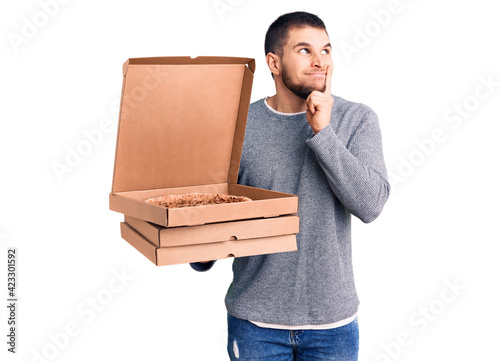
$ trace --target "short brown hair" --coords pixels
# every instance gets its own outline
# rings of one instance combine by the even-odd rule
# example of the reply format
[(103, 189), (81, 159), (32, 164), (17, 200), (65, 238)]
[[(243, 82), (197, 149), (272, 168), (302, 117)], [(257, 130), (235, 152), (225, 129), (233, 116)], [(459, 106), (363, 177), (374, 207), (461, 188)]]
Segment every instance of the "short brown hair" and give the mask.
[(270, 52), (282, 56), (283, 52), (283, 48), (287, 41), (289, 31), (293, 28), (312, 27), (322, 29), (326, 31), (326, 27), (323, 21), (317, 16), (313, 14), (305, 12), (293, 12), (291, 13), (283, 14), (274, 21), (270, 26), (266, 34), (265, 41), (265, 52), (266, 56)]

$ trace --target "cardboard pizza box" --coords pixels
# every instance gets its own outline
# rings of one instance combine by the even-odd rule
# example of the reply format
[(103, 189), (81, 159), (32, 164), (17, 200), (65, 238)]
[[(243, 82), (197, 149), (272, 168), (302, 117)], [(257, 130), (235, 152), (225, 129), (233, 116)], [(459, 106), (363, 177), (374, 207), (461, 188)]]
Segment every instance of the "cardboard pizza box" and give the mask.
[[(136, 58), (127, 60), (123, 67), (123, 82), (112, 190), (109, 196), (110, 209), (132, 217), (166, 227), (175, 227), (286, 215), (298, 213), (298, 197), (294, 195), (239, 185), (237, 179), (249, 105), (255, 63), (254, 59), (223, 57), (159, 57), (155, 58)], [(254, 201), (235, 203), (170, 209), (143, 201), (147, 199), (168, 194), (194, 193), (220, 193), (249, 197)]]
[(299, 232), (299, 217), (295, 215), (286, 215), (278, 217), (247, 220), (216, 223), (196, 226), (172, 227), (168, 228), (135, 218), (128, 216), (123, 217), (126, 223), (146, 238), (150, 242), (159, 248), (180, 246), (194, 244), (214, 243), (228, 241), (239, 241), (249, 239), (276, 236), (288, 234), (295, 234)]
[(157, 266), (161, 266), (186, 263), (200, 262), (223, 259), (230, 257), (243, 257), (264, 254), (297, 251), (296, 238), (295, 234), (288, 234), (270, 237), (255, 238), (240, 240), (234, 240), (219, 242), (159, 248), (125, 222), (121, 222), (121, 236), (124, 239)]

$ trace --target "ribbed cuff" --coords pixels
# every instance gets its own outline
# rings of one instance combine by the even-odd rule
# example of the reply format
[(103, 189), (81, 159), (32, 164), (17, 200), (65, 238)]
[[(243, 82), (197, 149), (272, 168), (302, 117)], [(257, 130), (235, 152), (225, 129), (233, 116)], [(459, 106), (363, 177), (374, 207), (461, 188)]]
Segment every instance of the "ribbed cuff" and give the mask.
[(329, 124), (319, 132), (306, 140), (306, 144), (311, 148), (316, 151), (316, 150), (320, 150), (326, 147), (330, 147), (331, 145), (332, 137), (333, 139), (337, 138), (336, 134), (335, 134), (331, 124)]

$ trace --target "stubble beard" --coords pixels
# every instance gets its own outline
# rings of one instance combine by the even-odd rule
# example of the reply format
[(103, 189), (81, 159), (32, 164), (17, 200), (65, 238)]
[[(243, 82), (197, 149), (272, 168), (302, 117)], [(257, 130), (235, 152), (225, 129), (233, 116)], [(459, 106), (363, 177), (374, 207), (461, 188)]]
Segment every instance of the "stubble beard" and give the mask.
[(306, 100), (312, 91), (316, 90), (322, 92), (326, 91), (326, 78), (323, 87), (317, 87), (312, 85), (308, 85), (299, 83), (294, 83), (291, 78), (288, 72), (286, 67), (283, 67), (282, 74), (282, 81), (285, 86), (294, 94), (302, 99)]

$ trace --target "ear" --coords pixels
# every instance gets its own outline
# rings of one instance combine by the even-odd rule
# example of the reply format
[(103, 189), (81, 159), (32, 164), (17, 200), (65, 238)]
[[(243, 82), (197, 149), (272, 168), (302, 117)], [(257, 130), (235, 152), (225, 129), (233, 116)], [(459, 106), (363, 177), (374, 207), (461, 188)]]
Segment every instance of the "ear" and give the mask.
[(270, 70), (274, 76), (275, 75), (280, 76), (281, 72), (281, 67), (280, 60), (279, 56), (273, 53), (269, 52), (266, 56), (266, 61)]

